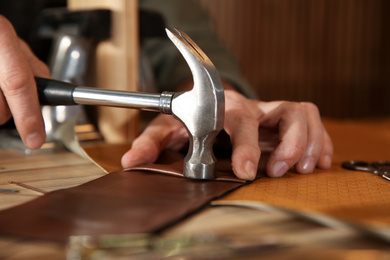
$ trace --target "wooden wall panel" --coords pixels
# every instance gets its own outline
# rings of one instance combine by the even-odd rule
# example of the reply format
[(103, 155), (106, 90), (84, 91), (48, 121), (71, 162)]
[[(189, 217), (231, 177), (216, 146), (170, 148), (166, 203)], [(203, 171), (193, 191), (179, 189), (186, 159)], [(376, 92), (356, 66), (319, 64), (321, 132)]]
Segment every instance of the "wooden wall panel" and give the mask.
[[(138, 23), (138, 0), (68, 0), (67, 3), (69, 8), (73, 10), (88, 9), (98, 9), (100, 8), (112, 10), (112, 18), (111, 37), (109, 40), (99, 43), (96, 53), (95, 74), (96, 87), (116, 90), (133, 91), (138, 91), (139, 36)], [(116, 143), (131, 142), (138, 134), (138, 110), (134, 110), (110, 107), (98, 107), (99, 119), (99, 129), (107, 142)]]
[(281, 99), (299, 101), (311, 101), (317, 104), (321, 110), (322, 115), (334, 117), (362, 117), (390, 115), (390, 38), (389, 34), (390, 16), (390, 1), (384, 0), (236, 0), (198, 0), (212, 17), (215, 28), (220, 37), (234, 53), (244, 74), (263, 100), (274, 100)]

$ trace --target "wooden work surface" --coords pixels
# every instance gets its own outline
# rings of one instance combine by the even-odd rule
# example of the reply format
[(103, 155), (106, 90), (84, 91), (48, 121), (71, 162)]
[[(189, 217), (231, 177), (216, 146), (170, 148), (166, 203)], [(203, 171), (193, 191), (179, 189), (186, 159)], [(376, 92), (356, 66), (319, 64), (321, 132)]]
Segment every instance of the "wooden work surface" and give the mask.
[[(208, 233), (239, 238), (240, 243), (248, 243), (248, 241), (257, 241), (261, 243), (276, 245), (261, 251), (257, 251), (254, 255), (247, 252), (236, 259), (256, 259), (260, 255), (268, 259), (351, 259), (354, 255), (361, 259), (386, 259), (390, 258), (389, 244), (372, 237), (364, 236), (352, 230), (341, 228), (330, 228), (297, 217), (284, 212), (262, 209), (254, 209), (238, 207), (221, 206), (206, 208), (197, 214), (172, 227), (163, 233), (162, 237), (187, 236), (191, 234)], [(25, 155), (16, 151), (0, 150), (0, 189), (18, 189), (20, 193), (0, 193), (0, 209), (5, 209), (25, 202), (42, 195), (41, 193), (23, 188), (9, 183), (9, 181), (21, 182), (43, 190), (48, 191), (75, 186), (89, 181), (104, 175), (103, 171), (89, 161), (67, 151), (63, 151)], [(344, 160), (350, 159), (370, 161), (390, 159), (390, 119), (351, 121), (325, 120), (324, 122), (334, 142), (335, 148), (334, 165), (339, 165)], [(0, 241), (0, 259), (65, 259), (66, 245), (49, 242), (34, 241), (4, 237)]]

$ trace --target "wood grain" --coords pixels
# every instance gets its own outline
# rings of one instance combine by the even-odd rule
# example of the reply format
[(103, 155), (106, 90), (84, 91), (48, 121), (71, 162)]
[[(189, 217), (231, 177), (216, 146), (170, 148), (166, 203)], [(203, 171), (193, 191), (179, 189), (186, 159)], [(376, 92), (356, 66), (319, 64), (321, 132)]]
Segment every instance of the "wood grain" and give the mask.
[[(138, 60), (139, 44), (138, 21), (138, 1), (134, 0), (68, 0), (68, 7), (73, 10), (88, 9), (98, 9), (100, 8), (112, 10), (112, 18), (111, 37), (109, 40), (101, 42), (97, 47), (94, 68), (95, 81), (94, 85), (102, 88), (126, 91), (138, 91)], [(98, 123), (99, 129), (107, 142), (116, 143), (130, 142), (138, 135), (138, 111), (127, 109), (108, 107), (98, 107), (99, 121)]]
[(231, 49), (238, 61), (245, 76), (263, 100), (279, 100), (310, 101), (316, 103), (324, 116), (344, 118), (390, 115), (390, 79), (388, 75), (390, 70), (390, 35), (388, 31), (390, 2), (386, 0), (263, 0), (198, 0), (211, 15), (214, 27), (222, 41)]
[(61, 152), (26, 155), (22, 153), (5, 150), (0, 150), (0, 188), (5, 189), (15, 189), (21, 191), (18, 193), (0, 193), (0, 209), (5, 209), (28, 201), (42, 195), (43, 194), (8, 183), (11, 181), (15, 181), (24, 183), (48, 192), (54, 190), (76, 186), (99, 177), (105, 174), (101, 169), (86, 159), (67, 151), (61, 151)]

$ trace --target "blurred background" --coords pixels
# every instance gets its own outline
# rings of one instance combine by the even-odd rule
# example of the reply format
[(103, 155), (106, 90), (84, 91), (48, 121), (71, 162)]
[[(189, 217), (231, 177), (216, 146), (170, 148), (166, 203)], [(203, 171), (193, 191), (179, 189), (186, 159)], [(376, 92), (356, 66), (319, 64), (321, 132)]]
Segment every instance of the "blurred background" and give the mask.
[(390, 115), (390, 1), (386, 0), (197, 0), (213, 18), (213, 25), (222, 41), (229, 47), (237, 59), (243, 72), (262, 100), (273, 100), (312, 101), (319, 107), (323, 116), (343, 118), (378, 117)]
[[(345, 118), (380, 117), (390, 115), (390, 0), (193, 0), (199, 2), (210, 15), (219, 38), (230, 48), (240, 65), (244, 75), (256, 90), (260, 98), (267, 101), (272, 100), (311, 101), (319, 107), (323, 116)], [(66, 4), (66, 0), (15, 0), (11, 2), (7, 0), (0, 0), (1, 13), (8, 13), (11, 20), (21, 36), (26, 34), (32, 29), (19, 26), (20, 21), (14, 20), (14, 13), (23, 13), (27, 19), (44, 7), (54, 7)]]

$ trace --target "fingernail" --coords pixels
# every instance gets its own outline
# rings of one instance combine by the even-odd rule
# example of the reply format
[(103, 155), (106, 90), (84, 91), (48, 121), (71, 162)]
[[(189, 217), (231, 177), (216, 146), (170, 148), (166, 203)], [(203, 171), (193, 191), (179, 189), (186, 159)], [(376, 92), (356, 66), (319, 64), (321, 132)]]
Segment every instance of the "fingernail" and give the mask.
[(313, 157), (307, 157), (303, 159), (302, 168), (303, 172), (301, 173), (309, 173), (313, 172), (316, 164), (316, 162)]
[(35, 132), (28, 135), (25, 140), (26, 142), (26, 146), (30, 149), (37, 149), (41, 147), (45, 140), (44, 139), (42, 135), (36, 132)]
[(276, 162), (273, 167), (273, 177), (280, 177), (286, 173), (289, 168), (288, 164), (287, 163), (283, 161), (278, 161), (280, 162)]
[(244, 169), (248, 178), (248, 180), (252, 180), (254, 179), (256, 175), (257, 169), (254, 163), (253, 162), (248, 160), (249, 161), (246, 161), (244, 165)]

